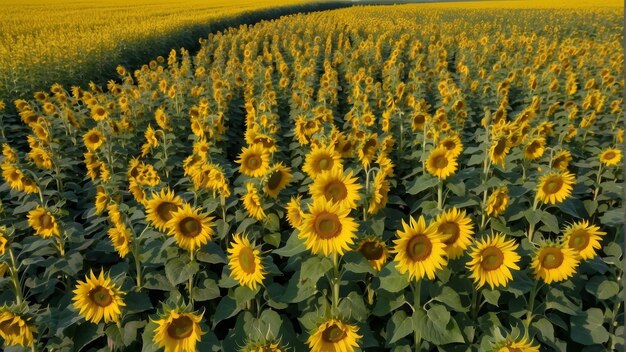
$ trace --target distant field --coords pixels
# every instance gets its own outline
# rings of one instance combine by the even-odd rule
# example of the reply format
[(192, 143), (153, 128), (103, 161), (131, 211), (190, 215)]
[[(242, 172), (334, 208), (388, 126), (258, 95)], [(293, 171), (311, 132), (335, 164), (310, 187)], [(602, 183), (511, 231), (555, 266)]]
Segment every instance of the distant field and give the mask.
[(123, 0), (30, 0), (22, 1), (11, 0), (0, 2), (0, 99), (10, 104), (12, 100), (39, 89), (47, 89), (52, 83), (77, 84), (100, 78), (103, 74), (110, 75), (118, 64), (140, 63), (160, 54), (166, 54), (170, 48), (188, 47), (197, 43), (197, 38), (205, 35), (213, 22), (256, 10), (307, 3), (312, 1), (300, 0), (262, 0), (258, 1), (236, 0), (184, 0), (180, 1), (156, 0), (141, 0), (130, 2)]

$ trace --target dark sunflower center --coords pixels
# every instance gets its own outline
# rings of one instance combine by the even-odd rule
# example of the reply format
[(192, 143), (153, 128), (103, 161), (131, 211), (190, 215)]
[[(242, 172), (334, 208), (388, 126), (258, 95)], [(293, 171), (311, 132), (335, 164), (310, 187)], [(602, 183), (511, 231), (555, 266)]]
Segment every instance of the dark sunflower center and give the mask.
[(96, 144), (94, 143), (98, 143), (100, 140), (100, 136), (96, 133), (92, 133), (91, 135), (90, 133), (89, 140), (90, 142)]
[(318, 164), (319, 169), (323, 171), (329, 170), (332, 169), (333, 163), (333, 159), (328, 156), (323, 156), (323, 157), (319, 159)]
[(506, 140), (504, 139), (500, 139), (497, 143), (494, 149), (494, 155), (498, 156), (504, 153), (506, 145)]
[(560, 249), (556, 248), (548, 248), (543, 251), (540, 261), (542, 266), (547, 269), (552, 269), (560, 267), (564, 260), (564, 256)]
[(366, 154), (370, 153), (370, 150), (374, 148), (377, 144), (377, 141), (373, 139), (370, 139), (364, 144), (363, 151)]
[(2, 331), (4, 335), (11, 336), (19, 336), (21, 332), (20, 328), (18, 323), (12, 323), (13, 319), (5, 321), (4, 321), (0, 323), (0, 331)]
[(504, 194), (498, 194), (496, 197), (495, 203), (494, 204), (494, 208), (498, 209), (502, 207), (506, 198)]
[(334, 202), (338, 202), (346, 199), (348, 194), (346, 186), (342, 181), (338, 180), (333, 180), (326, 185), (324, 189), (324, 195), (327, 200), (331, 200)]
[(323, 212), (318, 215), (315, 219), (314, 225), (315, 231), (321, 239), (330, 239), (336, 237), (341, 233), (342, 227), (341, 223), (337, 215), (327, 212)]
[(586, 248), (588, 246), (590, 239), (589, 233), (586, 230), (582, 229), (578, 229), (573, 232), (569, 240), (569, 246), (578, 250), (582, 250)]
[(53, 224), (53, 218), (47, 214), (42, 214), (40, 217), (40, 221), (41, 227), (45, 229), (49, 229), (52, 228)]
[(97, 116), (101, 116), (105, 115), (105, 110), (103, 108), (100, 108), (96, 109), (96, 114)]
[(611, 151), (604, 153), (604, 159), (607, 160), (611, 160), (615, 158), (616, 154), (615, 152)]
[(89, 296), (92, 302), (101, 307), (107, 307), (113, 302), (113, 298), (110, 294), (108, 289), (102, 286), (98, 286), (89, 291)]
[(274, 145), (274, 141), (268, 138), (263, 137), (259, 137), (254, 140), (255, 143), (260, 143), (267, 149), (272, 148)]
[(267, 185), (270, 190), (274, 190), (278, 188), (281, 182), (282, 178), (282, 172), (279, 170), (275, 170), (270, 176), (267, 181)]
[(507, 348), (509, 352), (522, 352), (524, 351), (520, 348), (514, 347), (509, 347)]
[(455, 222), (445, 222), (438, 227), (439, 232), (440, 232), (446, 236), (444, 243), (448, 246), (454, 244), (460, 235), (460, 229), (459, 225)]
[(421, 234), (419, 234), (412, 237), (409, 241), (407, 248), (407, 253), (413, 261), (421, 261), (427, 259), (430, 255), (432, 251), (432, 244), (428, 237)]
[(174, 339), (181, 340), (186, 338), (192, 335), (194, 328), (194, 323), (192, 319), (186, 316), (182, 316), (172, 320), (167, 329), (167, 332), (170, 337)]
[(450, 151), (455, 149), (456, 147), (456, 145), (454, 141), (452, 140), (448, 140), (444, 142), (443, 145), (446, 149)]
[(246, 167), (252, 170), (256, 170), (257, 169), (262, 165), (262, 161), (260, 156), (256, 155), (250, 155), (246, 160), (245, 165), (246, 163)]
[(347, 335), (345, 331), (335, 324), (333, 324), (325, 329), (322, 334), (322, 339), (327, 342), (332, 343), (336, 343), (340, 341), (346, 337)]
[(413, 122), (416, 126), (420, 126), (425, 123), (425, 116), (422, 114), (418, 114), (413, 118)]
[(494, 270), (499, 268), (503, 264), (504, 260), (504, 255), (500, 249), (493, 246), (491, 246), (484, 249), (481, 254), (482, 259), (480, 264), (483, 270), (488, 271)]
[(179, 209), (178, 205), (175, 204), (170, 202), (163, 202), (157, 206), (156, 211), (159, 216), (162, 220), (167, 221), (169, 220), (174, 216), (171, 214)]
[(247, 247), (243, 247), (239, 252), (238, 258), (241, 267), (243, 271), (249, 274), (253, 274), (255, 272), (256, 266), (254, 253), (252, 248)]
[(563, 185), (563, 181), (557, 176), (558, 177), (553, 177), (547, 180), (544, 185), (543, 188), (544, 193), (549, 194), (554, 194), (558, 192), (559, 192)]
[(448, 165), (448, 161), (445, 155), (436, 155), (433, 161), (433, 165), (438, 169), (442, 169), (446, 167)]
[(184, 218), (180, 223), (179, 227), (182, 234), (186, 237), (193, 237), (191, 238), (198, 236), (200, 233), (202, 228), (202, 224), (197, 219), (193, 218)]
[(367, 241), (362, 244), (359, 250), (362, 254), (367, 260), (380, 260), (383, 255), (384, 250), (383, 246), (379, 243), (375, 241)]
[(16, 181), (20, 179), (21, 177), (21, 175), (16, 169), (9, 174), (9, 179), (12, 181)]

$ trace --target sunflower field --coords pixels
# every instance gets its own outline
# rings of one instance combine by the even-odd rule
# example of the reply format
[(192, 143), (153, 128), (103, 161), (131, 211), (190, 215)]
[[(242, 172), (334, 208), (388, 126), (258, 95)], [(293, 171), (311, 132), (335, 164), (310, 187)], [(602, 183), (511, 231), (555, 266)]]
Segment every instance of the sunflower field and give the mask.
[(2, 184), (0, 188), (0, 340), (5, 351), (338, 351), (616, 351), (624, 349), (623, 266), (624, 223), (623, 194), (623, 6), (617, 2), (595, 8), (580, 0), (568, 8), (545, 8), (545, 2), (492, 2), (459, 6), (428, 4), (359, 7), (294, 15), (214, 33), (203, 39), (196, 54), (179, 48), (132, 71), (118, 65), (118, 78), (104, 86), (66, 87), (59, 84), (13, 103), (23, 124), (2, 126)]

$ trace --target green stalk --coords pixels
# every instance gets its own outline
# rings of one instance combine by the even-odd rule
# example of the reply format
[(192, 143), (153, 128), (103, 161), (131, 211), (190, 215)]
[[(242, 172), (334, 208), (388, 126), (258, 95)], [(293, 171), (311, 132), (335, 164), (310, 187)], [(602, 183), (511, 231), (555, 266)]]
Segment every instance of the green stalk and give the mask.
[(443, 209), (443, 182), (439, 177), (437, 188), (437, 209), (440, 211), (444, 210)]
[(339, 309), (338, 310), (339, 298), (340, 281), (339, 274), (339, 261), (338, 254), (334, 252), (333, 257), (333, 269), (332, 292), (332, 307), (333, 317), (337, 317)]
[[(412, 287), (414, 299), (414, 311), (421, 310), (421, 305), (420, 301), (421, 297), (421, 281), (419, 280), (413, 283)], [(419, 352), (421, 344), (421, 335), (418, 329), (414, 329), (414, 348), (415, 352)]]
[[(189, 279), (188, 282), (188, 286), (189, 300), (192, 305), (193, 305), (193, 297), (192, 293), (193, 289), (193, 285), (194, 275), (192, 274)], [(195, 259), (194, 256), (194, 250), (190, 251), (190, 264), (193, 265)]]
[(18, 275), (18, 270), (15, 262), (15, 258), (13, 253), (10, 247), (8, 251), (10, 258), (11, 264), (10, 273), (11, 279), (14, 287), (14, 291), (17, 305), (21, 305), (23, 301), (23, 295), (21, 286), (20, 281)]
[(538, 290), (538, 285), (539, 281), (537, 280), (536, 280), (534, 285), (530, 292), (529, 303), (529, 309), (527, 312), (526, 321), (525, 319), (525, 326), (527, 332), (529, 328), (533, 318), (534, 302), (535, 302), (536, 294)]

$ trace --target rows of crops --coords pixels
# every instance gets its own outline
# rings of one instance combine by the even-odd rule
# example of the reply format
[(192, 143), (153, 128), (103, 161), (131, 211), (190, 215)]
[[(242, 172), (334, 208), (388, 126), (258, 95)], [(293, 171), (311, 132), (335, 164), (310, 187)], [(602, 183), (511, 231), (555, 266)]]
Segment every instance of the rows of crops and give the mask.
[(114, 68), (119, 64), (136, 66), (157, 55), (168, 52), (171, 47), (197, 47), (197, 38), (206, 36), (209, 31), (232, 21), (253, 21), (260, 12), (265, 16), (274, 16), (282, 12), (295, 11), (288, 8), (322, 8), (329, 5), (307, 3), (302, 0), (277, 1), (271, 0), (258, 1), (190, 0), (173, 2), (162, 0), (142, 0), (129, 2), (121, 0), (96, 1), (92, 0), (3, 0), (0, 4), (0, 100), (10, 100), (29, 96), (35, 91), (59, 82), (66, 84), (82, 84), (90, 81), (105, 82), (110, 77), (114, 77)]
[(622, 151), (624, 129), (621, 125), (623, 79), (622, 8), (437, 10), (436, 6), (406, 5), (356, 8), (293, 16), (210, 35), (195, 56), (184, 50), (154, 60), (132, 73), (118, 66), (119, 82), (67, 89), (59, 85), (14, 104), (29, 132), (26, 145), (18, 135), (2, 135), (11, 142), (3, 145), (0, 233), (0, 334), (7, 351), (36, 350), (250, 351), (378, 351), (601, 351), (623, 349), (622, 270), (623, 266)]

